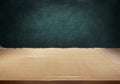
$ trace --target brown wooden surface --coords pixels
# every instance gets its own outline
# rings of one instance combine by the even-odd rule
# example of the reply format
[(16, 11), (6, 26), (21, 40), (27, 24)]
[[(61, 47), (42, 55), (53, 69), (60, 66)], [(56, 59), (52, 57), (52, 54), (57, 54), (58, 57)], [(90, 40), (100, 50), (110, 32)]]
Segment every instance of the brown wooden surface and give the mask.
[(120, 81), (0, 81), (0, 84), (120, 84)]
[(8, 48), (10, 49), (4, 48), (0, 48), (0, 80), (37, 80), (50, 81), (55, 80), (53, 81), (60, 80), (120, 80), (120, 50), (119, 48), (115, 49), (95, 48), (87, 48), (89, 49), (81, 48), (70, 48), (64, 49), (56, 48), (58, 49), (53, 48), (45, 49), (35, 49), (29, 48), (17, 49)]

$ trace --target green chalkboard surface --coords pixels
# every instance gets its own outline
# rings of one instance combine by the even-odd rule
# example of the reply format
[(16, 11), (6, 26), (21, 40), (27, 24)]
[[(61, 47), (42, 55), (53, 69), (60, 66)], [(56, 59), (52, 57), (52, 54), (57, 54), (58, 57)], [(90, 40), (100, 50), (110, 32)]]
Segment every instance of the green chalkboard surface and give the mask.
[(45, 48), (52, 47), (63, 47), (61, 48), (69, 47), (82, 47), (80, 48), (89, 47), (120, 47), (120, 0), (0, 0), (0, 45), (4, 46), (5, 47), (38, 47), (42, 48), (47, 47)]

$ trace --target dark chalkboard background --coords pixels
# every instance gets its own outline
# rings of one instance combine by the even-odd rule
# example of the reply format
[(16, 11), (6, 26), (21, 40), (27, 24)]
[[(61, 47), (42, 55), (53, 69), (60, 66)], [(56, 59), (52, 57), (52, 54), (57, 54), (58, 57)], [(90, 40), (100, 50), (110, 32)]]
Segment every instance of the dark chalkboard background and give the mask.
[(0, 45), (1, 45), (5, 47), (120, 47), (120, 0), (0, 0)]

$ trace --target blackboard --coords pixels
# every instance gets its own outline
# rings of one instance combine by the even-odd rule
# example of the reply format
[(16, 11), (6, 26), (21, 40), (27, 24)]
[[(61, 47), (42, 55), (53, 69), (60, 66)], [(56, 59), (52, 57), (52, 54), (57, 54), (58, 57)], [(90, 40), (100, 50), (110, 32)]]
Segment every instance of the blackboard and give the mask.
[(58, 47), (63, 48), (70, 47), (81, 47), (79, 48), (90, 47), (106, 47), (120, 47), (120, 0), (0, 0), (0, 45), (4, 46), (5, 47), (41, 47), (39, 48)]

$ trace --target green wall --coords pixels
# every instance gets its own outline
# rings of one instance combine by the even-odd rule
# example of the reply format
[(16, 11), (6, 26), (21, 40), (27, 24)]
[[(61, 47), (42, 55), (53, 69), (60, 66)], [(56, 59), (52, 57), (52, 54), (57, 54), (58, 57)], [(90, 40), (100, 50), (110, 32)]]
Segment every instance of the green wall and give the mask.
[(0, 44), (6, 47), (120, 47), (120, 8), (119, 3), (120, 5), (120, 0), (1, 0), (0, 3)]

